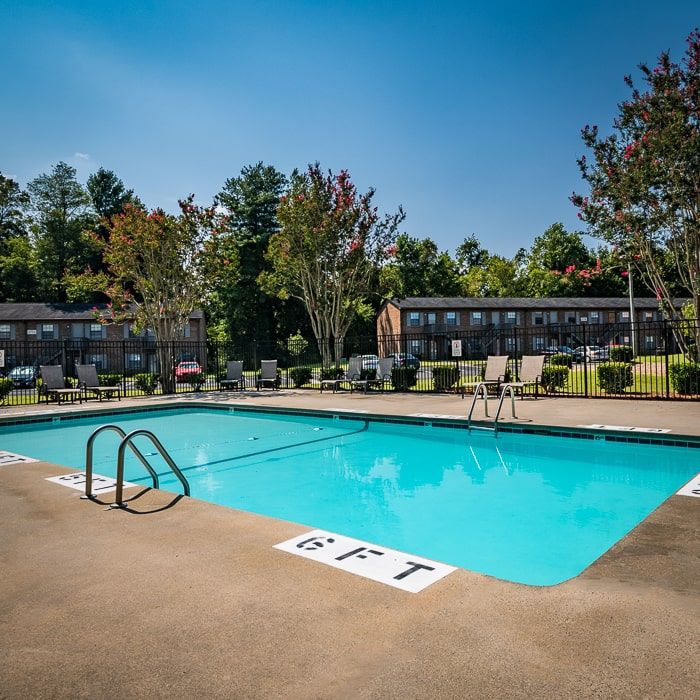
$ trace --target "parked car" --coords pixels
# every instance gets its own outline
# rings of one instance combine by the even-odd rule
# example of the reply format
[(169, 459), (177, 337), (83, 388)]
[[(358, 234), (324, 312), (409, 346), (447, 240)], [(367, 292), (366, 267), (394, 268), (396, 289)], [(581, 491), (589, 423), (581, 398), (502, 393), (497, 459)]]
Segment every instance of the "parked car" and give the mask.
[(387, 356), (394, 359), (394, 365), (401, 367), (409, 367), (417, 369), (421, 368), (419, 359), (410, 353), (395, 353)]
[(377, 369), (379, 359), (377, 355), (370, 354), (366, 355), (362, 355), (362, 370)]
[(201, 365), (195, 361), (183, 361), (176, 364), (175, 373), (176, 382), (186, 382), (190, 376), (202, 373)]
[(609, 355), (609, 352), (607, 348), (603, 348), (599, 346), (579, 346), (574, 349), (574, 362), (584, 362), (584, 355), (587, 362), (596, 362), (608, 359)]
[(574, 355), (574, 349), (569, 346), (563, 345), (557, 346), (551, 346), (546, 348), (542, 350), (542, 354), (549, 356), (557, 354), (561, 354)]
[(37, 376), (37, 369), (33, 366), (18, 366), (11, 370), (8, 375), (8, 378), (12, 380), (14, 387), (26, 387), (33, 388), (36, 386)]

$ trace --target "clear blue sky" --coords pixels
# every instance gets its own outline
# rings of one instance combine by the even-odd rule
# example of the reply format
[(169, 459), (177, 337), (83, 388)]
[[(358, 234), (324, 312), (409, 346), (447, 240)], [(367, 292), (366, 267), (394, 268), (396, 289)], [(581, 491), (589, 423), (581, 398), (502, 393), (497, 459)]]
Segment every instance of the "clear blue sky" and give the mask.
[(575, 230), (577, 221), (568, 197), (574, 188), (583, 189), (575, 160), (583, 151), (579, 132), (584, 123), (610, 125), (617, 103), (629, 94), (621, 79), (641, 61), (652, 62), (663, 48), (680, 58), (686, 36), (700, 21), (697, 2), (522, 2), (303, 1), (201, 2), (0, 0), (0, 64), (3, 68), (0, 152), (0, 170), (25, 183), (61, 159), (74, 165), (83, 180), (100, 165), (113, 170), (149, 205), (173, 209), (177, 198), (191, 192), (206, 203), (245, 165), (261, 160), (287, 173), (318, 159), (325, 168), (347, 168), (360, 188), (376, 187), (378, 203), (385, 211), (404, 204), (408, 233), (434, 238), (442, 248), (454, 248), (467, 234), (475, 233), (491, 251), (510, 255), (556, 220)]

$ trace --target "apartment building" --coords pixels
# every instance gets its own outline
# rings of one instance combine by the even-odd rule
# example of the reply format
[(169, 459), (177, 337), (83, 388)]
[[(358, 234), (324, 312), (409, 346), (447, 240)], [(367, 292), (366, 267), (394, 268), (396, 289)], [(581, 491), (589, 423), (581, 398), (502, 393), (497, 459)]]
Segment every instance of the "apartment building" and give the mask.
[[(376, 325), (378, 338), (402, 335), (402, 350), (427, 358), (443, 357), (451, 340), (462, 339), (465, 354), (537, 352), (554, 345), (600, 345), (614, 343), (631, 343), (631, 320), (629, 299), (625, 297), (562, 298), (494, 298), (454, 297), (448, 298), (412, 297), (403, 299), (391, 299), (384, 303), (378, 312)], [(654, 352), (667, 340), (663, 332), (663, 315), (655, 298), (638, 298), (634, 300), (637, 348), (643, 352)]]

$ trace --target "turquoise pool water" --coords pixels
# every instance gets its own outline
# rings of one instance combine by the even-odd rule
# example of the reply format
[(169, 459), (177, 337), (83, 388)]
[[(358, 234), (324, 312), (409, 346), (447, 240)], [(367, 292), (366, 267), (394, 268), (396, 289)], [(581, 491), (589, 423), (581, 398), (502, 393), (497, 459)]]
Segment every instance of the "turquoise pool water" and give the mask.
[[(85, 441), (95, 427), (111, 421), (127, 431), (143, 427), (155, 432), (188, 478), (195, 498), (321, 528), (512, 581), (551, 586), (578, 574), (699, 471), (700, 450), (506, 433), (495, 440), (493, 434), (445, 428), (390, 424), (369, 421), (199, 409), (137, 413), (39, 424), (0, 427), (0, 448), (83, 470)], [(114, 476), (117, 435), (106, 432), (95, 443), (95, 473)], [(142, 466), (131, 459), (126, 468), (127, 481), (151, 484)], [(162, 487), (180, 493), (181, 486), (156, 457)], [(146, 454), (153, 451), (147, 442), (136, 442)]]

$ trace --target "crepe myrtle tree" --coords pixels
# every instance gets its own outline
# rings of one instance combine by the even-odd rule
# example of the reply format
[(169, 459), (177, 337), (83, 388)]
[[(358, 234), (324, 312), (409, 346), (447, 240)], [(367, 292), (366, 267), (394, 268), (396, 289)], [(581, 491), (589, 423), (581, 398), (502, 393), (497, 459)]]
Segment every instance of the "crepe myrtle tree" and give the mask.
[[(579, 209), (579, 218), (588, 223), (590, 233), (604, 239), (615, 247), (659, 300), (660, 307), (670, 319), (680, 319), (680, 310), (674, 305), (674, 290), (690, 297), (695, 319), (700, 318), (700, 33), (696, 30), (689, 35), (685, 54), (681, 64), (672, 62), (668, 53), (662, 53), (655, 67), (640, 65), (644, 87), (638, 89), (630, 76), (624, 77), (632, 96), (619, 105), (612, 133), (603, 137), (596, 126), (586, 126), (582, 131), (583, 141), (593, 154), (590, 164), (584, 155), (578, 162), (584, 179), (591, 188), (587, 196), (574, 193), (571, 200)], [(697, 355), (700, 344), (700, 336), (690, 342), (680, 331), (675, 337), (685, 355)]]
[(147, 328), (154, 332), (163, 393), (172, 393), (175, 389), (173, 343), (183, 337), (184, 327), (194, 309), (201, 304), (217, 280), (222, 268), (235, 266), (235, 260), (222, 259), (217, 253), (218, 235), (226, 225), (224, 219), (215, 209), (196, 206), (193, 195), (179, 202), (180, 214), (171, 215), (158, 208), (150, 212), (130, 204), (125, 205), (124, 211), (103, 222), (109, 229), (109, 238), (104, 251), (104, 259), (113, 281), (105, 291), (111, 300), (105, 313), (93, 308), (94, 315), (105, 323), (122, 323), (133, 317), (136, 330)]
[(381, 217), (372, 202), (376, 190), (371, 188), (364, 194), (359, 194), (347, 171), (323, 173), (318, 163), (309, 166), (305, 173), (294, 172), (287, 193), (281, 197), (277, 212), (280, 230), (271, 236), (266, 255), (271, 270), (262, 272), (258, 279), (263, 289), (282, 298), (295, 297), (301, 300), (306, 308), (324, 365), (328, 366), (333, 358), (338, 362), (343, 353), (344, 338), (353, 319), (365, 302), (365, 298), (376, 291), (375, 279), (378, 267), (395, 253), (396, 232), (405, 215), (400, 206), (396, 213)]

